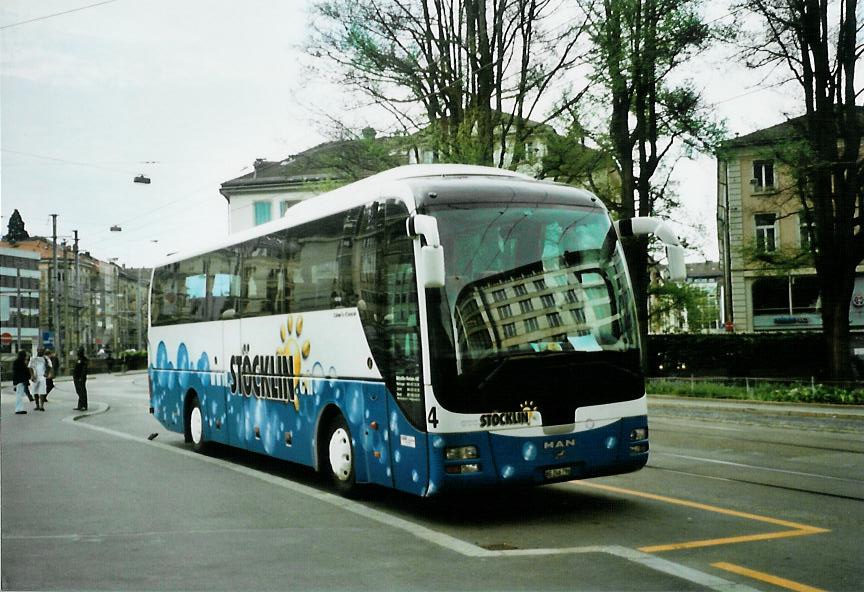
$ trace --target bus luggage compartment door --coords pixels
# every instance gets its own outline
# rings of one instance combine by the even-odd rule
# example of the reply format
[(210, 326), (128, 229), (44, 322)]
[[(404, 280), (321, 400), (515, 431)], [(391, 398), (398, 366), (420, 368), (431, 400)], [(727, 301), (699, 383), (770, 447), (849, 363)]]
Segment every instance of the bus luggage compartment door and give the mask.
[(389, 487), (393, 486), (389, 440), (386, 396), (383, 385), (377, 385), (365, 392), (364, 403), (364, 417), (358, 442), (366, 462), (369, 482)]

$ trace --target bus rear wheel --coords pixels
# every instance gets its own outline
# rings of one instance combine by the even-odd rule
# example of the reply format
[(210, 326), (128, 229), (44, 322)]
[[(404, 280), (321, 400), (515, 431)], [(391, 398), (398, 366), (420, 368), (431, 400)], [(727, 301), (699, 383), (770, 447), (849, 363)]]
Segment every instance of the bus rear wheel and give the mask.
[(355, 473), (355, 459), (349, 427), (343, 416), (339, 415), (329, 425), (325, 437), (327, 466), (331, 480), (336, 490), (344, 496), (354, 492), (356, 488)]
[(187, 429), (186, 440), (191, 443), (194, 451), (199, 452), (203, 452), (206, 447), (206, 443), (203, 433), (203, 425), (204, 421), (200, 403), (196, 395), (193, 395), (191, 400), (189, 413), (187, 419)]

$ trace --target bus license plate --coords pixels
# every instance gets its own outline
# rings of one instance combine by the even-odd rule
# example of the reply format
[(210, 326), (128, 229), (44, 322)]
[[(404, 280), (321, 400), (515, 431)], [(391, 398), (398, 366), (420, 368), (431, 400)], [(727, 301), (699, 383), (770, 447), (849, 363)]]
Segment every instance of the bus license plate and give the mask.
[(562, 467), (558, 468), (549, 469), (545, 470), (545, 479), (553, 479), (570, 476), (572, 471), (572, 467)]

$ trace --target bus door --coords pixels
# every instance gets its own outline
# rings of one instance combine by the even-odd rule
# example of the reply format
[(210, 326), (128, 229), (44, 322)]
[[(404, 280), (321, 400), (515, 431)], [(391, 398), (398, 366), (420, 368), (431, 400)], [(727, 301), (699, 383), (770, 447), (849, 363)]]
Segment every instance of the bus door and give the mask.
[(373, 356), (384, 381), (380, 398), (372, 401), (371, 393), (366, 402), (378, 413), (382, 412), (381, 398), (386, 399), (386, 422), (379, 425), (387, 431), (390, 455), (389, 464), (395, 488), (420, 494), (425, 493), (428, 481), (427, 439), (425, 424), (421, 369), (419, 317), (413, 241), (406, 233), (407, 206), (399, 200), (386, 200), (367, 205), (360, 223), (357, 242), (362, 245), (357, 281), (360, 296), (364, 302), (360, 315)]
[(218, 415), (215, 419), (214, 440), (241, 447), (244, 443), (239, 430), (242, 420), (242, 395), (231, 395), (232, 386), (230, 373), (232, 356), (242, 355), (241, 324), (239, 312), (240, 302), (240, 259), (236, 249), (222, 249), (211, 254), (209, 264), (208, 289), (211, 299), (212, 318), (221, 326), (221, 345), (214, 366), (224, 377), (218, 404)]
[(231, 382), (230, 371), (230, 364), (232, 356), (241, 354), (242, 350), (241, 327), (241, 321), (239, 319), (222, 322), (222, 354), (219, 360), (218, 368), (223, 370), (226, 377), (223, 393), (226, 410), (226, 420), (220, 427), (225, 442), (234, 446), (244, 446), (245, 442), (241, 432), (243, 413), (242, 394), (231, 394), (232, 388), (239, 391)]

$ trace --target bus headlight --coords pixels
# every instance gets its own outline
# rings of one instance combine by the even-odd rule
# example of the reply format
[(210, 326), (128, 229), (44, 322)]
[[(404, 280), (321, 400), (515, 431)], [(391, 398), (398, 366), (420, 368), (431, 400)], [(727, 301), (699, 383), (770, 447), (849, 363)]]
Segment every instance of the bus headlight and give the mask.
[(631, 431), (629, 436), (631, 441), (644, 440), (648, 438), (648, 427), (642, 428), (636, 428)]
[(479, 457), (476, 446), (465, 446), (461, 447), (451, 447), (445, 448), (445, 459), (449, 461), (475, 459)]

